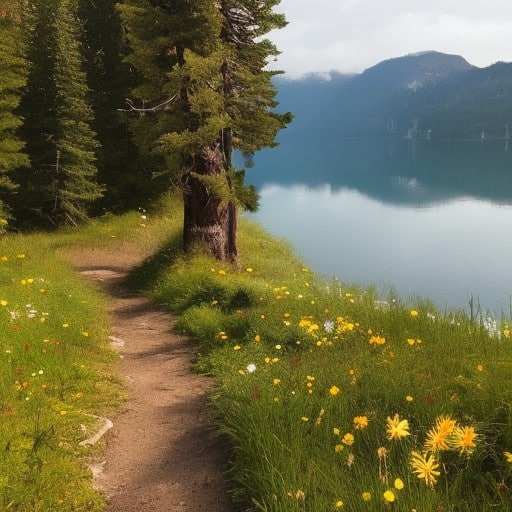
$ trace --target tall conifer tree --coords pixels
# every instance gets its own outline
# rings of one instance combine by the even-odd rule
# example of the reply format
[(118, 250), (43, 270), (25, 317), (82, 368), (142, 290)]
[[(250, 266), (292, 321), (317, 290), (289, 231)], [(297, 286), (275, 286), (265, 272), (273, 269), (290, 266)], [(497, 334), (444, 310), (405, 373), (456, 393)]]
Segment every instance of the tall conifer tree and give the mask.
[(0, 193), (4, 203), (0, 203), (0, 231), (6, 225), (6, 216), (5, 205), (9, 203), (9, 196), (15, 186), (10, 176), (14, 170), (29, 164), (28, 158), (23, 149), (24, 145), (18, 132), (23, 120), (17, 115), (17, 108), (20, 102), (21, 90), (26, 83), (27, 65), (23, 52), (23, 48), (20, 44), (21, 37), (20, 20), (20, 12), (16, 2), (6, 1), (0, 9), (0, 143)]
[(184, 244), (186, 249), (197, 242), (204, 245), (219, 259), (233, 260), (237, 257), (236, 234), (236, 211), (238, 207), (254, 208), (255, 192), (243, 184), (243, 173), (232, 168), (231, 151), (236, 148), (249, 155), (264, 147), (275, 145), (275, 136), (291, 119), (291, 115), (281, 115), (273, 112), (275, 91), (271, 83), (272, 73), (264, 70), (268, 58), (278, 53), (273, 44), (261, 37), (270, 30), (284, 26), (284, 17), (273, 12), (278, 0), (247, 0), (243, 1), (179, 0), (175, 2), (139, 0), (128, 0), (122, 9), (133, 51), (128, 59), (140, 75), (141, 83), (132, 93), (139, 101), (135, 110), (140, 113), (134, 128), (138, 142), (164, 158), (162, 165), (179, 177), (184, 196)]
[(27, 45), (30, 70), (21, 108), (25, 121), (23, 131), (31, 161), (31, 168), (17, 174), (20, 186), (14, 212), (19, 225), (54, 227), (65, 224), (76, 224), (87, 218), (89, 207), (94, 200), (101, 196), (101, 188), (96, 182), (95, 150), (99, 147), (96, 136), (91, 128), (92, 112), (87, 103), (87, 88), (80, 50), (80, 29), (74, 0), (28, 0), (28, 6), (24, 18), (24, 28), (28, 38)]

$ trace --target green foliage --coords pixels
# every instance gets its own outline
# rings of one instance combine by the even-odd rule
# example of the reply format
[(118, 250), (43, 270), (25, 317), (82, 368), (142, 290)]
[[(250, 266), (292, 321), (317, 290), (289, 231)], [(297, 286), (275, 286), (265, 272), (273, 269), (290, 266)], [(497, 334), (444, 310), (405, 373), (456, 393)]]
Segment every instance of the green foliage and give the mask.
[(66, 0), (54, 0), (50, 1), (32, 0), (22, 18), (30, 67), (27, 84), (21, 105), (21, 111), (25, 120), (23, 131), (32, 167), (17, 172), (16, 179), (20, 186), (13, 204), (13, 210), (19, 226), (36, 224), (52, 227), (68, 223), (73, 224), (81, 222), (87, 218), (90, 204), (101, 195), (101, 188), (95, 183), (96, 167), (94, 154), (99, 145), (91, 128), (92, 112), (87, 103), (88, 91), (83, 71), (81, 49), (79, 39), (80, 29), (74, 2)]
[[(27, 64), (23, 54), (23, 47), (20, 43), (20, 28), (17, 14), (14, 10), (0, 18), (0, 75), (2, 79), (0, 83), (0, 195), (5, 203), (9, 198), (10, 193), (15, 186), (10, 176), (13, 170), (28, 164), (28, 156), (23, 152), (24, 144), (20, 138), (18, 130), (22, 123), (21, 119), (18, 115), (16, 110), (19, 104), (22, 88), (25, 84), (27, 69)], [(0, 202), (0, 230), (4, 230), (6, 218), (4, 207)]]

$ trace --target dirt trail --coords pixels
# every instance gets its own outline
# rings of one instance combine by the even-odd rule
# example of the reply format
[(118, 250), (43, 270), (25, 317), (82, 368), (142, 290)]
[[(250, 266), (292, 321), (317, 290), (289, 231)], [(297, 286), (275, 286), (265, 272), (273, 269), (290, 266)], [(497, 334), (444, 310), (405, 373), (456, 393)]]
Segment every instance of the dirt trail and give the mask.
[(140, 296), (130, 293), (122, 283), (128, 269), (137, 262), (136, 256), (97, 251), (70, 255), (70, 259), (86, 279), (93, 281), (111, 298), (111, 342), (120, 355), (118, 369), (128, 388), (129, 398), (117, 417), (113, 418), (114, 426), (107, 434), (107, 449), (94, 466), (95, 484), (108, 498), (108, 512), (195, 512), (199, 511), (226, 512), (232, 510), (226, 490), (226, 482), (224, 477), (226, 452), (222, 443), (213, 431), (206, 405), (206, 395), (212, 383), (208, 378), (192, 373), (191, 368), (194, 347), (187, 339), (171, 333), (172, 318)]

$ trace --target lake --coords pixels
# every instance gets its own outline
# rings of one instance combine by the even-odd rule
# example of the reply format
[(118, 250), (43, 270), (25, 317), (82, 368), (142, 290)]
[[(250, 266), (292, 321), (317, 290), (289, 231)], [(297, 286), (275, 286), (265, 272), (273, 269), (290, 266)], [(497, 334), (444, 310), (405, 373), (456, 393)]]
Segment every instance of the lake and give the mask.
[(374, 284), (385, 296), (392, 288), (405, 300), (417, 296), (431, 300), (441, 308), (463, 308), (468, 312), (470, 298), (485, 312), (510, 315), (510, 299), (512, 295), (512, 141), (495, 140), (441, 141), (397, 138), (363, 139), (342, 139), (331, 133), (293, 129), (293, 124), (280, 135), (280, 146), (256, 155), (253, 168), (247, 171), (247, 182), (256, 185), (261, 197), (259, 212), (248, 217), (262, 224), (270, 233), (291, 241), (298, 255), (314, 270), (326, 276), (335, 276), (345, 283)]

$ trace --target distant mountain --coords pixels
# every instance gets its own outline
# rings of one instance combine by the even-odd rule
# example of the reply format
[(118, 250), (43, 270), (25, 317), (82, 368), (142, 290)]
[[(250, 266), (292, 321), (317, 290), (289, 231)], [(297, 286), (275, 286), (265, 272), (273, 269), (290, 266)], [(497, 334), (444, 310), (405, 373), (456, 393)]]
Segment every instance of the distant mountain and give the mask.
[(486, 68), (478, 68), (469, 64), (463, 57), (429, 51), (383, 61), (360, 74), (350, 75), (331, 73), (326, 80), (316, 75), (310, 75), (299, 81), (290, 81), (280, 77), (277, 82), (281, 107), (296, 114), (297, 129), (308, 128), (327, 129), (346, 136), (388, 134), (412, 137), (457, 137), (472, 138), (487, 137), (496, 138), (505, 136), (505, 125), (510, 125), (512, 134), (512, 63), (497, 63)]

